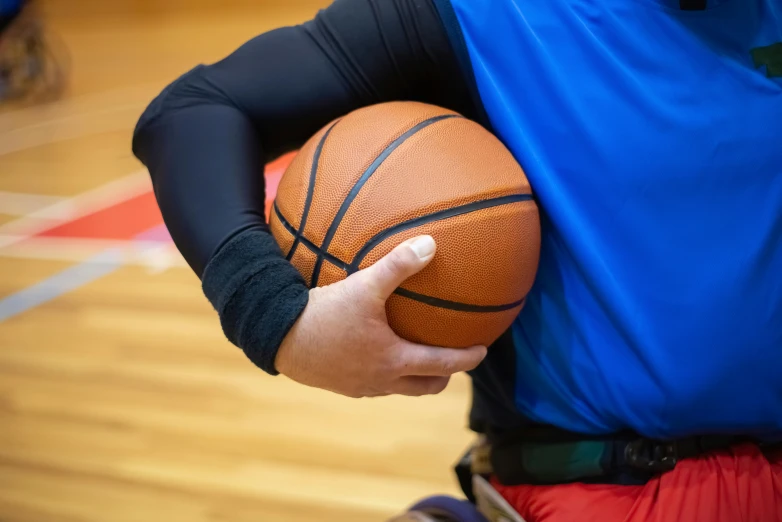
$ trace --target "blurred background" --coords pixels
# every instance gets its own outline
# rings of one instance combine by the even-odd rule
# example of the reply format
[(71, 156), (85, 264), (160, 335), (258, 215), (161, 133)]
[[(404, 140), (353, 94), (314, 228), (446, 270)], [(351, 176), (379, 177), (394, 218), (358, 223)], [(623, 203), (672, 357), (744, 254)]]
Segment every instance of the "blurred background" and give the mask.
[[(164, 86), (196, 64), (217, 61), (253, 35), (308, 19), (329, 2), (316, 0), (52, 0), (28, 3), (17, 14), (18, 0), (0, 0), (0, 277), (0, 522), (244, 521), (384, 521), (420, 498), (435, 493), (459, 493), (450, 469), (472, 439), (465, 426), (470, 392), (466, 376), (457, 376), (441, 396), (426, 398), (345, 399), (264, 374), (224, 339), (215, 313), (201, 292), (199, 282), (172, 245), (156, 207), (147, 173), (130, 153), (132, 128), (148, 103)], [(272, 193), (290, 157), (281, 158), (266, 169)]]

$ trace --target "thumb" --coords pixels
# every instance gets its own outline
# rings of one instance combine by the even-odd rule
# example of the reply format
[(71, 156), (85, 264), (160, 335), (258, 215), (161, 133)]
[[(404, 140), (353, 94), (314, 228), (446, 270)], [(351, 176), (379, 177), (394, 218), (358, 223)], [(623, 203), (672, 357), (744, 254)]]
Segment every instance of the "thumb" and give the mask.
[(373, 295), (384, 300), (388, 298), (404, 281), (424, 268), (434, 256), (436, 248), (435, 240), (430, 236), (426, 235), (412, 238), (400, 244), (389, 253), (374, 264), (356, 274), (360, 276), (361, 282)]

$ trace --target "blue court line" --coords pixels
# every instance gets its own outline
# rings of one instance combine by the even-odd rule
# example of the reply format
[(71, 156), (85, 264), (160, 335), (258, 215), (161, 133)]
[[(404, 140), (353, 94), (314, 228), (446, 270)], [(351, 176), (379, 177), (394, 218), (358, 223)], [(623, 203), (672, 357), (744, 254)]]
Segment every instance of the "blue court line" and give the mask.
[(105, 251), (36, 284), (0, 300), (0, 323), (10, 318), (20, 314), (112, 273), (123, 265), (123, 257), (120, 249), (111, 249)]

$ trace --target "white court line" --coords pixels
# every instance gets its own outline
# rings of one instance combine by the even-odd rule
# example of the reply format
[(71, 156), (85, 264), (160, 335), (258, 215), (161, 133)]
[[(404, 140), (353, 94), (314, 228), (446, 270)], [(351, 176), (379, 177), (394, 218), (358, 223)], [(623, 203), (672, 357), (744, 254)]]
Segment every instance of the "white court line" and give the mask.
[(43, 122), (30, 125), (7, 132), (0, 135), (0, 156), (64, 141), (71, 140), (103, 133), (127, 130), (133, 126), (133, 119), (138, 117), (142, 113), (144, 106), (143, 102), (134, 104), (121, 105), (107, 109), (93, 111), (85, 115), (65, 117), (59, 120)]
[(116, 180), (71, 198), (66, 199), (40, 209), (18, 219), (0, 226), (0, 248), (4, 248), (66, 221), (70, 221), (135, 197), (151, 190), (153, 186), (145, 169)]
[(172, 243), (139, 239), (131, 240), (114, 240), (83, 238), (34, 237), (14, 243), (0, 250), (0, 254), (3, 258), (49, 260), (79, 263), (101, 252), (111, 249), (117, 249), (123, 252), (125, 264), (145, 267), (157, 273), (173, 267), (188, 267), (187, 263)]
[(112, 249), (101, 253), (80, 264), (69, 268), (53, 276), (14, 294), (0, 301), (0, 322), (20, 314), (96, 280), (115, 271), (122, 266), (122, 253), (118, 250)]
[(124, 247), (116, 246), (102, 251), (55, 275), (0, 300), (0, 323), (86, 285), (114, 272), (123, 266), (134, 264), (144, 266), (153, 274), (159, 274), (174, 266), (188, 266), (171, 244), (137, 239), (127, 241)]
[(8, 215), (23, 216), (30, 214), (44, 208), (61, 202), (67, 198), (60, 196), (42, 195), (12, 192), (0, 191), (0, 213)]
[(123, 88), (75, 97), (71, 97), (41, 105), (23, 108), (0, 114), (0, 156), (67, 140), (108, 132), (132, 129), (145, 107), (160, 91), (163, 85), (145, 84), (128, 88)]

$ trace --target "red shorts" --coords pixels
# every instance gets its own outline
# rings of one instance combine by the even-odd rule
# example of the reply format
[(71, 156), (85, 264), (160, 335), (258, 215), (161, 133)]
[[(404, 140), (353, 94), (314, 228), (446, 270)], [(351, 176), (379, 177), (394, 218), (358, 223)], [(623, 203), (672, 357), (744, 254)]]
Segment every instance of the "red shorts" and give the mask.
[(742, 445), (730, 450), (680, 462), (674, 470), (650, 481), (644, 486), (634, 486), (570, 484), (554, 486), (503, 486), (494, 481), (493, 485), (527, 522), (782, 522), (782, 451), (764, 455), (756, 445)]

